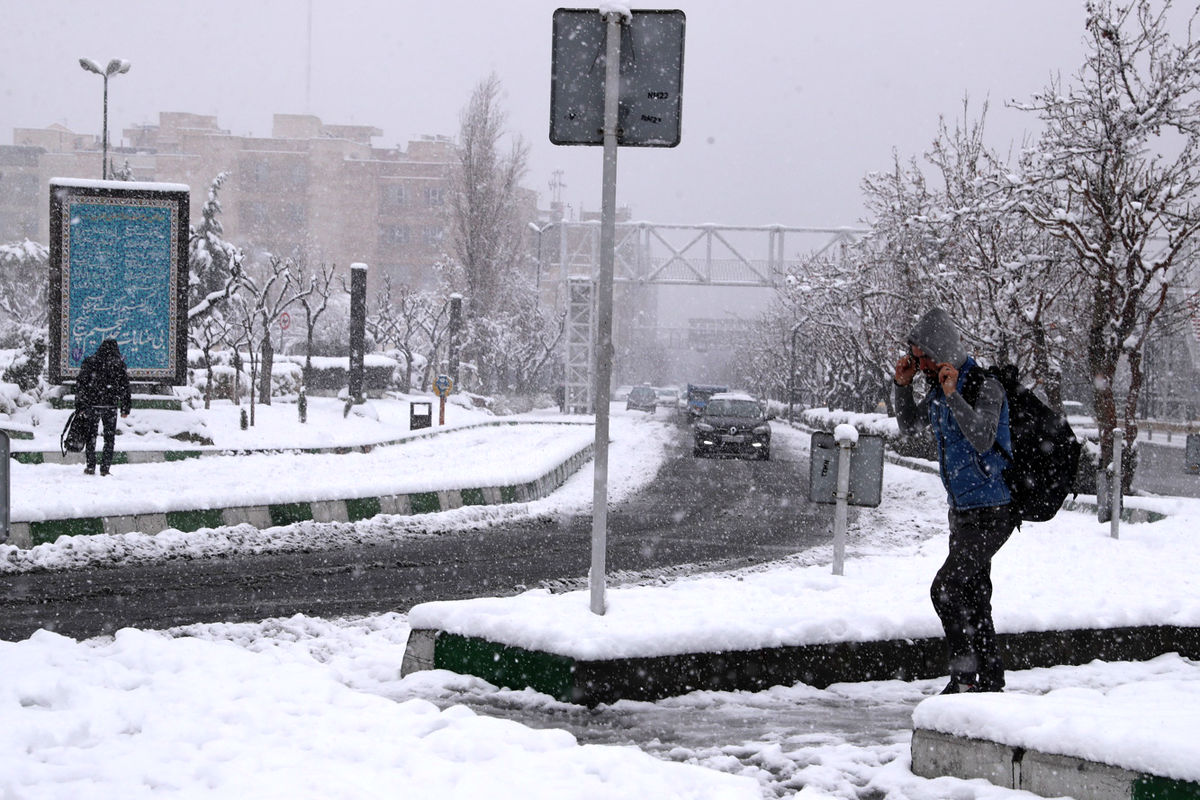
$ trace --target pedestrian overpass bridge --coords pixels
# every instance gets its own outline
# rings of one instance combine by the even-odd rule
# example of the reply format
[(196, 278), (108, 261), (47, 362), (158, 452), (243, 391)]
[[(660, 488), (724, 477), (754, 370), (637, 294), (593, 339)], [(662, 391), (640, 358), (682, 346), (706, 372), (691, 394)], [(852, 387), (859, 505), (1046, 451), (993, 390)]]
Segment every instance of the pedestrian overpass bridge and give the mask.
[[(737, 226), (712, 224), (687, 225), (646, 222), (622, 222), (615, 225), (614, 282), (671, 285), (774, 287), (788, 274), (813, 258), (858, 240), (867, 229), (850, 227)], [(600, 270), (600, 221), (570, 222), (564, 221), (532, 226), (537, 233), (537, 257), (539, 283), (547, 281), (595, 280)]]
[[(711, 224), (689, 225), (643, 222), (622, 222), (615, 225), (613, 284), (635, 287), (664, 286), (756, 287), (766, 289), (778, 287), (788, 274), (794, 274), (815, 258), (856, 241), (867, 231), (850, 227), (735, 226)], [(566, 312), (565, 383), (565, 409), (573, 413), (590, 413), (594, 407), (594, 374), (596, 338), (596, 286), (601, 262), (599, 221), (573, 222), (562, 221), (536, 226), (537, 285), (556, 284), (556, 294)]]

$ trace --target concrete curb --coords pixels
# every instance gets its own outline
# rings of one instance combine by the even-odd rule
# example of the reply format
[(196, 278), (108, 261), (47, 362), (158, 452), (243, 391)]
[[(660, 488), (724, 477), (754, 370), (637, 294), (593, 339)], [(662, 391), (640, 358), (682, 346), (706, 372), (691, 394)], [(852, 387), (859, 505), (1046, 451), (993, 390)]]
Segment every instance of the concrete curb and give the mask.
[[(585, 660), (438, 630), (420, 629), (411, 631), (402, 665), (402, 676), (421, 669), (439, 668), (479, 677), (493, 684), (515, 689), (531, 688), (567, 702), (591, 706), (623, 699), (654, 700), (698, 690), (760, 691), (776, 685), (790, 685), (800, 682), (819, 688), (838, 682), (931, 679), (946, 676), (943, 638), (824, 643), (711, 653), (695, 653), (600, 660)], [(1200, 628), (1173, 626), (1000, 633), (996, 642), (1008, 668), (1017, 670), (1101, 661), (1142, 661), (1175, 651), (1188, 658), (1200, 658)]]
[[(311, 448), (268, 448), (250, 449), (222, 448), (215, 446), (180, 447), (167, 450), (119, 450), (114, 453), (113, 465), (169, 462), (194, 458), (262, 454), (333, 454), (368, 453), (379, 447), (389, 447), (458, 431), (505, 425), (545, 424), (570, 426), (589, 425), (593, 423), (562, 420), (518, 420), (496, 419), (449, 427), (435, 428), (393, 439), (343, 446)], [(68, 453), (64, 455), (61, 451), (14, 450), (10, 452), (11, 458), (23, 464), (84, 464), (83, 453)]]
[(194, 509), (131, 515), (119, 515), (10, 523), (10, 544), (23, 548), (54, 541), (61, 535), (91, 535), (135, 532), (153, 534), (169, 529), (189, 532), (205, 528), (249, 524), (261, 529), (304, 521), (329, 522), (354, 522), (382, 514), (408, 515), (430, 513), (468, 506), (527, 502), (548, 496), (593, 456), (594, 444), (590, 443), (534, 481), (520, 484), (461, 488), (447, 490), (316, 501), (229, 507), (220, 509)]
[(1045, 797), (1067, 796), (1092, 800), (1180, 800), (1184, 798), (1200, 798), (1200, 783), (1135, 772), (1126, 769), (1073, 756), (1036, 751), (988, 740), (957, 736), (918, 727), (913, 733), (911, 748), (913, 774), (928, 778), (950, 776), (967, 780), (980, 778), (1003, 788), (1026, 791)]

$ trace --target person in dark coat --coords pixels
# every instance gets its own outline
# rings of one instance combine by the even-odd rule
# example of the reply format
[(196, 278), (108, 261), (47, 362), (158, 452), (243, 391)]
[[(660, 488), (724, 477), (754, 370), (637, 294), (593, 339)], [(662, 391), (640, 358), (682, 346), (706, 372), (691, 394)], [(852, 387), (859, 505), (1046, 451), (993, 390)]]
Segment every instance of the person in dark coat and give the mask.
[(96, 436), (102, 422), (104, 442), (100, 465), (100, 475), (109, 475), (114, 452), (118, 410), (122, 417), (127, 417), (131, 409), (131, 390), (127, 368), (115, 339), (108, 338), (101, 342), (95, 353), (83, 359), (77, 379), (75, 400), (76, 410), (85, 418), (85, 474), (96, 474)]
[[(897, 361), (894, 372), (897, 419), (900, 432), (911, 435), (928, 426), (935, 436), (940, 475), (948, 497), (949, 553), (931, 585), (931, 599), (945, 631), (950, 680), (943, 693), (1001, 691), (1005, 683), (1003, 664), (996, 645), (991, 605), (992, 592), (991, 563), (995, 554), (1008, 539), (1018, 521), (1010, 508), (1011, 496), (1002, 474), (1012, 452), (1006, 393), (998, 380), (987, 374), (972, 405), (961, 395), (970, 373), (981, 368), (965, 350), (957, 327), (946, 311), (934, 307), (918, 323), (908, 336), (909, 351)], [(918, 369), (927, 377), (928, 392), (916, 403), (911, 384)]]

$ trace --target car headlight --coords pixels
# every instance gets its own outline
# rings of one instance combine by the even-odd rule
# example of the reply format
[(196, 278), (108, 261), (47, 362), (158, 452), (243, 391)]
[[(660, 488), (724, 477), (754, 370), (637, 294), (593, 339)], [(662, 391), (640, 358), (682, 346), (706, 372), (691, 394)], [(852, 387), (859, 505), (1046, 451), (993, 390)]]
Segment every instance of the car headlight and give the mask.
[(770, 433), (770, 429), (769, 425), (764, 424), (754, 428), (752, 433), (761, 435)]
[(714, 430), (714, 427), (710, 424), (702, 422), (698, 422), (696, 425), (696, 429), (703, 432), (710, 432)]

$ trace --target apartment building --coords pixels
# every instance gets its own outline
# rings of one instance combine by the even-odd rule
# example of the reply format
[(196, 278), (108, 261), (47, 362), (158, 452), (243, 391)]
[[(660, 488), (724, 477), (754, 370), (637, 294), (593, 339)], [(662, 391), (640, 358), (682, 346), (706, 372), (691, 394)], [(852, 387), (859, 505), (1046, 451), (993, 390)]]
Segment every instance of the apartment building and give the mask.
[[(457, 156), (455, 143), (447, 136), (424, 136), (402, 148), (378, 148), (371, 144), (383, 131), (368, 125), (327, 125), (314, 115), (274, 114), (271, 137), (239, 136), (219, 127), (216, 116), (162, 111), (157, 124), (125, 128), (117, 146), (109, 145), (112, 169), (125, 172), (134, 180), (188, 184), (191, 190), (191, 219), (197, 220), (213, 179), (222, 172), (229, 173), (220, 193), (225, 236), (252, 254), (300, 255), (312, 262), (334, 263), (344, 269), (356, 261), (368, 264), (372, 289), (386, 273), (395, 282), (422, 288), (434, 285), (433, 266), (450, 248), (449, 182)], [(15, 128), (12, 145), (0, 147), (0, 242), (27, 239), (49, 243), (47, 182), (53, 177), (100, 178), (101, 146), (98, 136), (77, 134), (58, 124), (44, 129)], [(523, 212), (530, 221), (536, 217), (536, 194), (530, 190), (522, 195)]]

